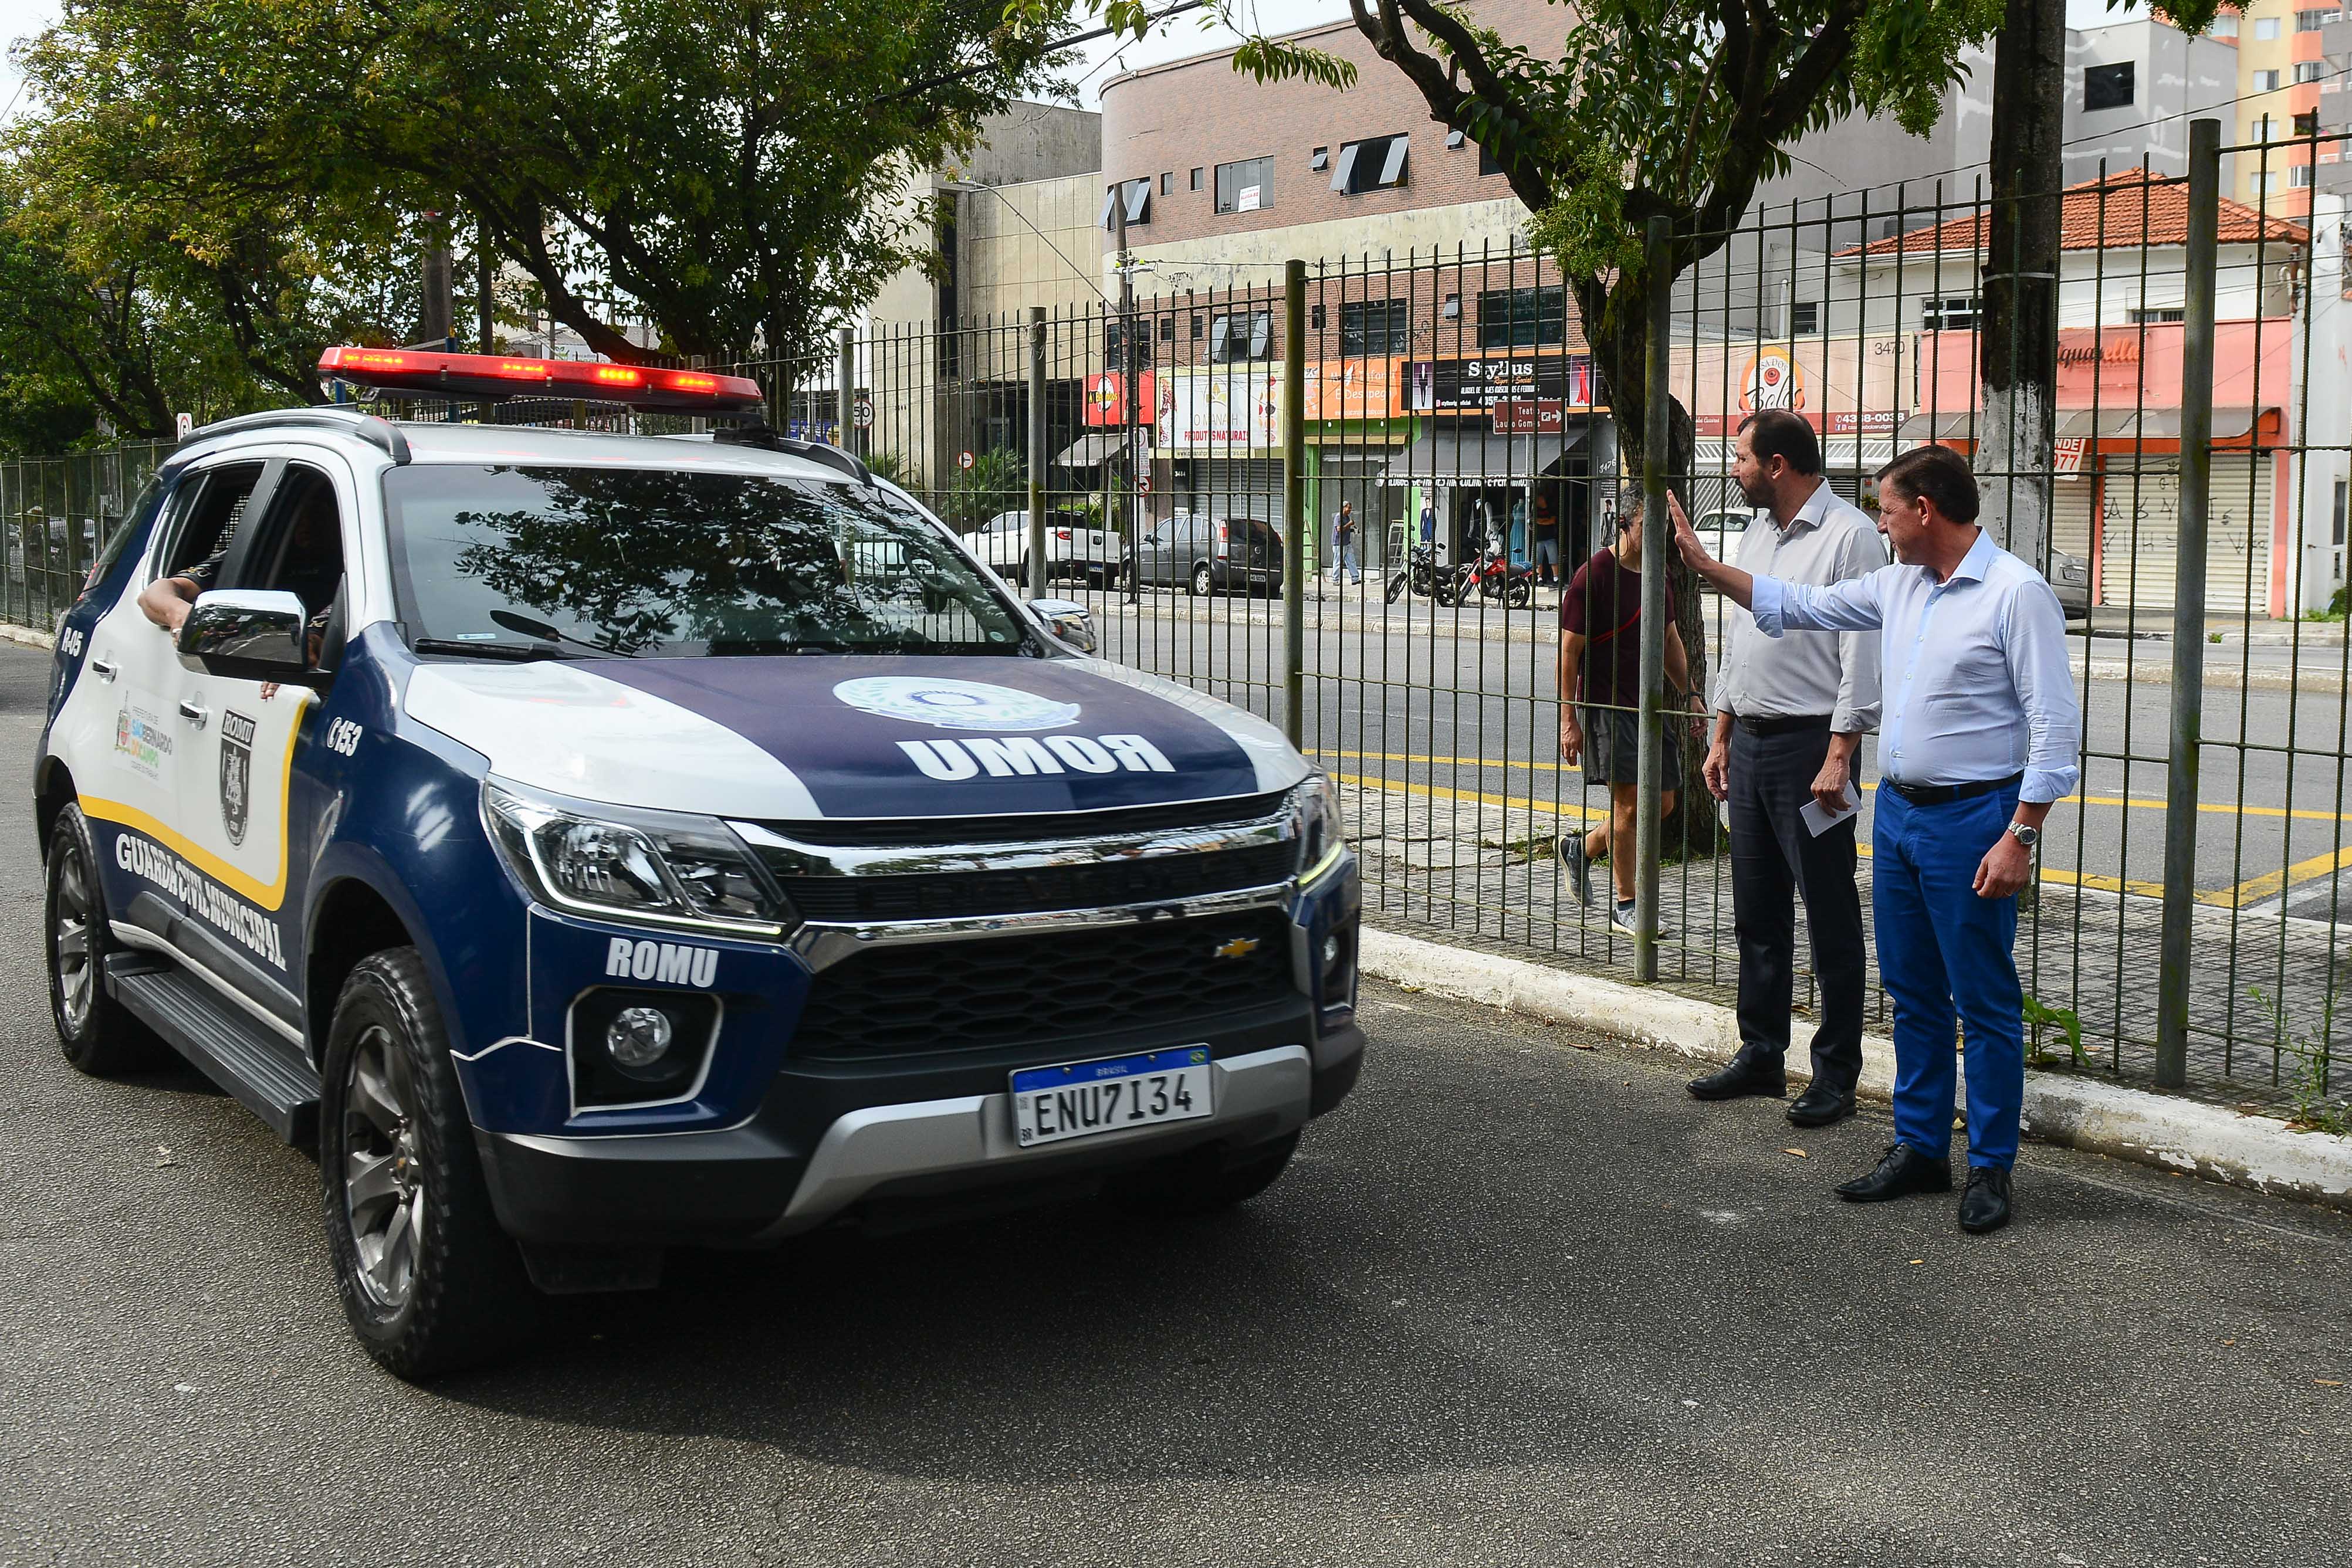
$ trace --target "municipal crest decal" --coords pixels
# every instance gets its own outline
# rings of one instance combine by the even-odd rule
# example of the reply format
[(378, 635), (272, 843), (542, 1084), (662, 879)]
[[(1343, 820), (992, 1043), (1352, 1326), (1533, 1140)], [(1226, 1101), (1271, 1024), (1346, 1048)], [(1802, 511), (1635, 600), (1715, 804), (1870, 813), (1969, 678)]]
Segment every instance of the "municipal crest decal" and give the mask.
[(225, 831), (231, 846), (241, 846), (247, 831), (252, 768), (251, 746), (257, 726), (255, 718), (230, 709), (223, 714), (220, 730), (219, 797)]
[(990, 684), (942, 678), (877, 676), (844, 681), (834, 688), (835, 696), (846, 705), (868, 714), (942, 727), (1004, 732), (1058, 728), (1076, 722), (1080, 714), (1080, 706)]

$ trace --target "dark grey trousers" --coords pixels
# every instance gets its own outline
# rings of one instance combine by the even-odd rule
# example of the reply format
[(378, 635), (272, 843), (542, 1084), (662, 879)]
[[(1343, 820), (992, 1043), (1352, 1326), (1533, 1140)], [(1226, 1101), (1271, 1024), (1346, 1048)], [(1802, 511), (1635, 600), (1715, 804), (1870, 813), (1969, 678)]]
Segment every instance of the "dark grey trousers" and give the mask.
[(1831, 736), (1825, 728), (1759, 737), (1735, 724), (1728, 751), (1728, 799), (1735, 923), (1739, 958), (1738, 1012), (1745, 1053), (1779, 1061), (1790, 1049), (1794, 986), (1794, 895), (1804, 897), (1813, 967), (1820, 991), (1820, 1023), (1811, 1042), (1814, 1081), (1850, 1094), (1860, 1074), (1864, 1003), (1865, 949), (1857, 877), (1856, 817), (1815, 838), (1799, 817), (1826, 757)]

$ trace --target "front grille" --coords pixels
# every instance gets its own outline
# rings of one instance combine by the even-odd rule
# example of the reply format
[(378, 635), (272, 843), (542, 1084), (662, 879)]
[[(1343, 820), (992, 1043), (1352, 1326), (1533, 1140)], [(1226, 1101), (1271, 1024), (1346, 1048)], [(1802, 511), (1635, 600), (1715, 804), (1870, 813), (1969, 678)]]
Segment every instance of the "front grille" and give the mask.
[(1092, 1035), (1151, 1025), (1179, 1031), (1187, 1024), (1278, 1000), (1294, 992), (1288, 922), (1277, 909), (1199, 918), (1150, 920), (1105, 928), (868, 949), (817, 973), (791, 1049), (797, 1057), (863, 1059), (991, 1049), (1047, 1040), (1076, 1028)]
[(898, 847), (909, 845), (954, 845), (1139, 834), (1214, 826), (1255, 820), (1271, 814), (1283, 804), (1283, 791), (1255, 796), (1074, 813), (770, 821), (760, 824), (784, 837), (806, 844), (834, 847)]
[(799, 915), (811, 921), (897, 921), (1015, 914), (1161, 903), (1281, 883), (1295, 870), (1296, 844), (1287, 841), (1246, 847), (1059, 867), (854, 877), (780, 877), (785, 894)]

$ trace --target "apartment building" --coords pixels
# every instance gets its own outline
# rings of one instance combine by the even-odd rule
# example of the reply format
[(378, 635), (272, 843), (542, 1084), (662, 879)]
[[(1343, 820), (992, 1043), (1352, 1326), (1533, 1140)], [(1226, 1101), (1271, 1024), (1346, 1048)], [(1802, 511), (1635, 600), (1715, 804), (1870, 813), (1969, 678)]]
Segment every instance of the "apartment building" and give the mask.
[(2312, 213), (2311, 193), (2324, 166), (2339, 162), (2334, 144), (2310, 142), (2314, 133), (2343, 129), (2348, 117), (2343, 89), (2352, 39), (2329, 48), (2331, 36), (2343, 39), (2344, 8), (2299, 0), (2252, 0), (2217, 18), (2209, 36), (2234, 47), (2238, 54), (2234, 102), (2218, 99), (2210, 111), (2223, 120), (2223, 140), (2258, 150), (2242, 152), (2226, 191), (2268, 213), (2302, 218)]

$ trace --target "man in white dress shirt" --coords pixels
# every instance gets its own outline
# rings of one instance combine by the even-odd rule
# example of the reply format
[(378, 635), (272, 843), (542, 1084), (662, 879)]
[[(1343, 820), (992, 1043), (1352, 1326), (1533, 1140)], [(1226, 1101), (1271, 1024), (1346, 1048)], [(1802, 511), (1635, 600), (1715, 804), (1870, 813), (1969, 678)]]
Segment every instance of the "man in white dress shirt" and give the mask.
[[(1824, 1126), (1853, 1114), (1864, 1019), (1866, 956), (1857, 878), (1856, 816), (1847, 815), (1816, 835), (1801, 819), (1808, 800), (1842, 813), (1863, 736), (1877, 727), (1880, 707), (1878, 638), (1871, 633), (1809, 632), (1768, 638), (1741, 610), (1727, 612), (1727, 643), (1713, 691), (1714, 737), (1701, 775), (1712, 793), (1729, 807), (1733, 904), (1738, 953), (1739, 1052), (1731, 1063), (1688, 1084), (1694, 1097), (1708, 1101), (1785, 1094), (1794, 986), (1794, 899), (1801, 893), (1821, 1006), (1811, 1046), (1811, 1082), (1786, 1114), (1799, 1127)], [(1819, 586), (1857, 578), (1887, 564), (1873, 520), (1837, 496), (1822, 476), (1820, 444), (1811, 423), (1790, 409), (1767, 409), (1751, 414), (1739, 425), (1732, 476), (1749, 505), (1768, 509), (1728, 552), (1750, 573)]]
[(1884, 1201), (1917, 1192), (1949, 1191), (1955, 1017), (1965, 1025), (1969, 1172), (1958, 1218), (1969, 1232), (1993, 1231), (2009, 1221), (2023, 1082), (2022, 995), (2013, 957), (2017, 894), (2029, 879), (2044, 818), (2079, 782), (2080, 713), (2065, 650), (2063, 615), (2053, 590), (2035, 569), (1995, 545), (1978, 527), (1979, 491), (1963, 458), (1947, 447), (1927, 446), (1902, 454), (1878, 473), (1883, 528), (1899, 564), (1824, 588), (1791, 584), (1711, 560), (1685, 519), (1677, 519), (1677, 544), (1692, 568), (1746, 609), (1767, 637), (1790, 629), (1879, 632), (1885, 691), (1874, 841), (1874, 906), (1881, 977), (1895, 1003), (1896, 1141), (1873, 1171), (1837, 1188), (1850, 1201)]

